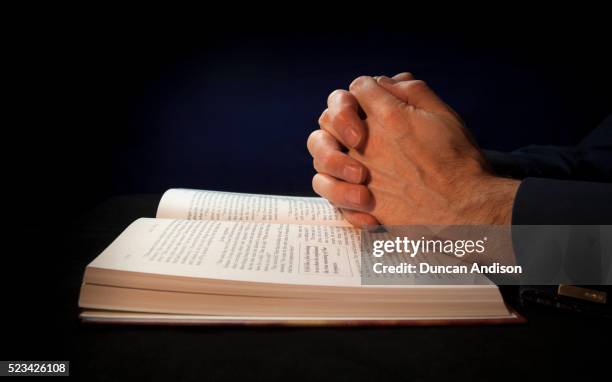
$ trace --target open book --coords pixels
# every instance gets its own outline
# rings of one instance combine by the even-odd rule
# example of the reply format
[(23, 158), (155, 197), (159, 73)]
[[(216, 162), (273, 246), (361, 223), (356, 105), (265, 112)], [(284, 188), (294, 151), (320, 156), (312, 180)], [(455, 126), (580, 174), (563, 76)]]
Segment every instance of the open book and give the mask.
[(340, 212), (322, 198), (261, 195), (182, 189), (171, 189), (164, 194), (159, 204), (156, 218), (142, 218), (135, 221), (101, 254), (86, 267), (80, 295), (81, 319), (86, 322), (196, 324), (301, 324), (310, 325), (347, 324), (500, 323), (522, 321), (504, 303), (498, 288), (492, 282), (485, 285), (434, 285), (362, 286), (360, 276), (360, 231), (344, 220)]

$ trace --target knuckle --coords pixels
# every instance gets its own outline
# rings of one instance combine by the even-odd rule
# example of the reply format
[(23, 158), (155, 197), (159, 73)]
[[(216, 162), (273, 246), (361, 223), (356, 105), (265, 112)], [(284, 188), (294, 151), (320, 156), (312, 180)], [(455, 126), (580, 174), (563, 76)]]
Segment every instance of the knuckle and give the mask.
[(329, 116), (329, 109), (325, 109), (320, 116), (318, 120), (318, 124), (321, 126), (328, 122)]
[(397, 84), (397, 86), (398, 86), (406, 92), (409, 93), (417, 93), (428, 88), (427, 84), (422, 80), (409, 80), (411, 81), (407, 81)]
[(339, 99), (345, 97), (346, 97), (347, 93), (349, 93), (345, 90), (341, 89), (337, 89), (335, 90), (329, 94), (327, 101), (328, 104), (332, 103), (335, 99)]
[(320, 181), (321, 177), (319, 174), (315, 174), (313, 177), (311, 182), (313, 190), (318, 194), (322, 196), (322, 191), (320, 187)]
[(320, 195), (318, 191), (317, 186), (316, 175), (312, 178), (311, 182), (311, 186), (314, 192)]
[(412, 88), (414, 92), (426, 90), (428, 87), (427, 83), (425, 81), (421, 80), (414, 80), (409, 82), (409, 87)]
[(399, 73), (396, 77), (400, 78), (401, 81), (407, 81), (414, 80), (415, 77), (414, 76), (411, 72), (401, 72), (403, 73)]
[(311, 132), (307, 140), (307, 147), (310, 153), (312, 154), (314, 146), (315, 146), (317, 142), (321, 139), (322, 135), (322, 130), (316, 130), (312, 132)]
[(357, 77), (356, 79), (352, 81), (349, 87), (350, 90), (356, 90), (364, 86), (368, 81), (371, 77), (362, 75), (362, 76)]

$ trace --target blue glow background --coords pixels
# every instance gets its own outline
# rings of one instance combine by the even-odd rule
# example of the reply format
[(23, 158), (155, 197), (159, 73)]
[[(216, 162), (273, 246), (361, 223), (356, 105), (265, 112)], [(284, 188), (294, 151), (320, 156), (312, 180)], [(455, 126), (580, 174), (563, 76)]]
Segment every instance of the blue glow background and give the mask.
[(160, 193), (173, 186), (264, 193), (309, 193), (313, 169), (304, 143), (325, 106), (327, 95), (336, 88), (346, 88), (353, 78), (363, 74), (376, 75), (410, 71), (425, 81), (461, 114), (483, 149), (511, 150), (530, 144), (571, 145), (580, 139), (610, 112), (610, 61), (605, 52), (609, 43), (603, 29), (576, 30), (564, 24), (554, 27), (502, 25), (489, 25), (469, 31), (459, 28), (421, 32), (419, 27), (390, 30), (379, 27), (334, 30), (291, 23), (258, 29), (254, 24), (211, 26), (136, 22), (90, 24), (86, 22), (35, 35), (35, 46), (21, 46), (34, 56), (23, 66), (22, 92), (39, 97), (42, 105), (35, 111), (28, 109), (22, 114), (28, 128), (17, 131), (17, 139), (28, 143), (29, 161), (14, 171), (24, 199), (36, 196), (41, 184), (48, 185), (44, 191), (54, 202), (44, 207), (51, 213), (79, 212), (88, 209), (110, 196), (131, 193)]

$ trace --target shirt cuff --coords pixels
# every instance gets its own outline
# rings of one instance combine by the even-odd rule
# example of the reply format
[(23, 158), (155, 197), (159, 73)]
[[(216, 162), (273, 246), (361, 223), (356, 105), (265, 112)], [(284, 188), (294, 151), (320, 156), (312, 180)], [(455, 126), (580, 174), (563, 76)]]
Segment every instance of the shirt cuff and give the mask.
[(539, 178), (525, 178), (520, 185), (515, 198), (512, 215), (512, 225), (535, 225), (539, 224), (556, 225), (589, 224), (599, 225), (612, 224), (612, 184)]

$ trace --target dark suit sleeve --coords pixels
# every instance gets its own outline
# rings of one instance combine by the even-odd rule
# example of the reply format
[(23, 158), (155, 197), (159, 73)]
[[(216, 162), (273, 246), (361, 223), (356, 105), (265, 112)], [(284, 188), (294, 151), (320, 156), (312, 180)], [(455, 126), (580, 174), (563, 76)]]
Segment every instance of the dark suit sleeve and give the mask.
[(512, 224), (612, 224), (612, 116), (609, 116), (600, 126), (575, 147), (531, 146), (509, 153), (485, 151), (485, 155), (498, 174), (523, 180), (519, 188), (513, 207)]

